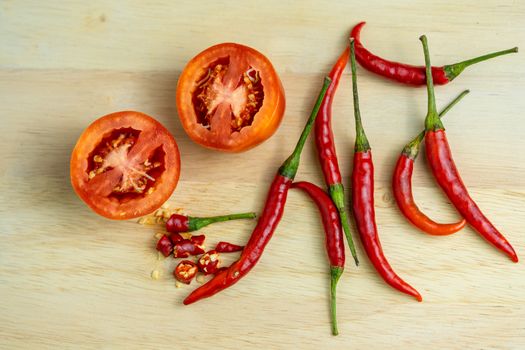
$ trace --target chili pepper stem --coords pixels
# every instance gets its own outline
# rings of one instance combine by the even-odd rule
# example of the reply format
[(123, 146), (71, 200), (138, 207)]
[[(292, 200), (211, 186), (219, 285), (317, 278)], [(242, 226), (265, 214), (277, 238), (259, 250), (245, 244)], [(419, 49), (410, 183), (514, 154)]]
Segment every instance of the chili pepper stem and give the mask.
[(500, 51), (487, 54), (481, 56), (466, 60), (453, 64), (449, 65), (445, 65), (443, 68), (447, 77), (451, 81), (456, 77), (466, 68), (474, 64), (494, 58), (500, 56), (518, 52), (518, 46), (510, 49)]
[[(425, 134), (424, 130), (418, 134), (415, 138), (405, 145), (404, 149), (403, 149), (402, 153), (406, 155), (411, 159), (416, 159), (418, 155), (420, 148), (420, 143), (424, 140)], [(441, 119), (451, 109), (465, 96), (471, 91), (469, 90), (465, 90), (460, 94), (451, 102), (438, 114)]]
[(282, 165), (279, 169), (279, 174), (290, 179), (294, 179), (298, 169), (301, 153), (307, 138), (309, 135), (316, 118), (327, 90), (330, 85), (332, 80), (328, 77), (325, 77), (323, 86), (320, 92), (316, 102), (308, 120), (304, 128), (293, 152)]
[(201, 229), (201, 228), (213, 223), (233, 220), (244, 219), (251, 219), (256, 218), (256, 213), (252, 212), (248, 212), (246, 213), (242, 213), (226, 215), (221, 216), (205, 217), (189, 217), (189, 222), (188, 227), (189, 231), (195, 231)]
[(427, 115), (425, 119), (425, 131), (429, 131), (444, 130), (444, 127), (441, 121), (437, 112), (435, 98), (432, 73), (431, 72), (431, 67), (430, 58), (427, 39), (425, 35), (423, 35), (419, 38), (423, 46), (425, 57), (425, 63), (427, 86), (428, 102), (428, 106)]
[(331, 322), (332, 334), (337, 335), (339, 334), (338, 330), (336, 310), (336, 290), (337, 284), (343, 272), (344, 268), (335, 266), (330, 267), (330, 277), (331, 281), (330, 294), (331, 292), (330, 301)]
[(356, 266), (359, 266), (359, 261), (356, 250), (351, 233), (349, 223), (349, 219), (346, 210), (344, 202), (344, 189), (342, 183), (332, 184), (334, 185), (329, 186), (329, 193), (332, 200), (338, 211), (345, 236), (347, 240), (350, 250)]
[(362, 124), (359, 106), (359, 101), (357, 85), (356, 61), (355, 56), (355, 45), (354, 43), (355, 39), (350, 37), (351, 61), (352, 82), (353, 90), (354, 114), (355, 119), (356, 129), (355, 152), (365, 152), (371, 149)]

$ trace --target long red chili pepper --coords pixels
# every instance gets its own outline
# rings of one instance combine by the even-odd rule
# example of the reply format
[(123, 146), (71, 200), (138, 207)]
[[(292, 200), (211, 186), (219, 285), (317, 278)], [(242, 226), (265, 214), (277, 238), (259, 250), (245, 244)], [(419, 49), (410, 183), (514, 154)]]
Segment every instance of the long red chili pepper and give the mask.
[[(404, 84), (420, 86), (425, 85), (426, 81), (425, 66), (416, 66), (390, 61), (374, 55), (363, 46), (360, 40), (360, 33), (362, 28), (366, 22), (361, 22), (354, 27), (351, 33), (351, 37), (355, 38), (356, 54), (357, 61), (366, 69), (389, 79), (397, 81)], [(488, 54), (453, 64), (437, 67), (432, 67), (432, 73), (435, 84), (440, 85), (447, 84), (460, 74), (464, 69), (474, 64), (499, 56), (518, 52), (518, 47), (513, 48)]]
[(349, 58), (349, 48), (347, 47), (340, 56), (330, 72), (329, 77), (333, 80), (323, 100), (315, 125), (315, 138), (318, 157), (330, 195), (339, 212), (340, 219), (348, 244), (356, 265), (360, 264), (359, 263), (354, 243), (351, 235), (348, 216), (346, 212), (344, 198), (345, 200), (344, 189), (341, 174), (339, 168), (331, 125), (332, 113), (332, 102), (342, 74)]
[(331, 293), (330, 305), (331, 311), (332, 334), (337, 336), (338, 332), (336, 313), (336, 288), (338, 281), (343, 273), (345, 261), (345, 251), (343, 234), (338, 211), (331, 199), (324, 190), (313, 184), (308, 182), (294, 182), (291, 187), (300, 189), (307, 193), (316, 204), (321, 215), (325, 233), (325, 241), (326, 249), (330, 265)]
[[(449, 223), (445, 224), (435, 222), (420, 210), (414, 200), (412, 192), (412, 177), (414, 162), (418, 155), (421, 143), (424, 139), (425, 131), (423, 131), (404, 147), (398, 159), (393, 176), (393, 193), (397, 204), (404, 216), (415, 226), (424, 232), (433, 235), (448, 235), (456, 232), (462, 229), (466, 224), (466, 220), (463, 219), (455, 223)], [(470, 91), (466, 89), (450, 103), (438, 116), (442, 117)]]
[(228, 268), (216, 274), (210, 281), (193, 291), (184, 301), (185, 306), (201, 299), (209, 297), (233, 285), (243, 277), (256, 265), (279, 223), (283, 213), (288, 191), (298, 169), (301, 153), (307, 138), (312, 128), (319, 110), (320, 105), (331, 82), (330, 78), (326, 77), (323, 86), (316, 103), (297, 144), (293, 152), (280, 167), (270, 187), (267, 197), (264, 209), (253, 232), (249, 240), (241, 254), (239, 259)]
[(421, 295), (412, 287), (404, 281), (395, 273), (384, 255), (379, 238), (375, 220), (374, 197), (374, 172), (371, 149), (362, 125), (360, 113), (357, 87), (356, 70), (354, 47), (354, 40), (350, 38), (351, 56), (352, 80), (353, 89), (354, 112), (356, 127), (356, 135), (354, 159), (352, 177), (352, 194), (353, 210), (356, 226), (367, 255), (377, 271), (385, 281), (393, 287), (404, 293), (414, 296), (418, 301), (422, 301)]
[[(518, 262), (518, 258), (513, 248), (505, 238), (492, 224), (483, 214), (475, 202), (470, 196), (460, 176), (453, 159), (452, 154), (446, 136), (444, 127), (436, 111), (434, 89), (432, 76), (428, 74), (427, 86), (428, 100), (428, 110), (425, 122), (425, 128), (426, 132), (425, 139), (427, 160), (434, 176), (437, 182), (458, 211), (476, 231), (494, 246), (509, 256), (512, 261)], [(424, 48), (426, 69), (430, 74), (430, 62), (427, 39), (424, 35), (420, 37)]]
[(174, 233), (185, 232), (189, 232), (198, 230), (205, 226), (209, 225), (213, 223), (241, 219), (252, 219), (256, 217), (256, 213), (251, 212), (247, 213), (233, 214), (221, 216), (207, 217), (194, 217), (183, 215), (178, 214), (174, 214), (170, 217), (166, 223), (166, 231)]

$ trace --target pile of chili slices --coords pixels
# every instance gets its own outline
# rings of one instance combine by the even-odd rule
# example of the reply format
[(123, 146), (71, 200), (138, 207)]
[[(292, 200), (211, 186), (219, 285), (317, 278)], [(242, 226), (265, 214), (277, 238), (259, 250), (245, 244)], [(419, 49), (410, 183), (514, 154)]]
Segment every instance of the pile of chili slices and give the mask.
[[(517, 48), (497, 52), (442, 67), (431, 67), (427, 38), (421, 35), (425, 62), (425, 66), (415, 66), (389, 61), (373, 54), (364, 47), (360, 40), (360, 33), (364, 25), (364, 21), (355, 26), (350, 35), (349, 44), (341, 54), (326, 78), (297, 144), (289, 156), (277, 170), (269, 188), (264, 208), (248, 241), (242, 246), (221, 241), (213, 250), (205, 251), (203, 247), (205, 236), (188, 234), (214, 222), (242, 219), (255, 218), (255, 213), (249, 213), (203, 218), (174, 214), (166, 218), (166, 233), (159, 238), (156, 248), (163, 255), (182, 259), (175, 268), (174, 275), (178, 281), (189, 284), (199, 271), (213, 278), (191, 292), (184, 300), (185, 306), (215, 294), (233, 285), (247, 274), (257, 264), (281, 219), (289, 190), (297, 189), (308, 195), (317, 205), (324, 227), (330, 271), (330, 299), (332, 334), (338, 334), (336, 314), (336, 287), (345, 267), (345, 236), (355, 264), (359, 263), (350, 228), (349, 217), (345, 203), (346, 197), (339, 168), (331, 125), (333, 99), (345, 68), (350, 61), (352, 80), (354, 113), (356, 129), (350, 200), (358, 234), (369, 260), (385, 282), (394, 288), (422, 302), (420, 293), (396, 274), (382, 251), (374, 210), (374, 168), (371, 147), (365, 132), (359, 106), (356, 64), (382, 77), (412, 86), (427, 86), (428, 109), (422, 131), (402, 149), (395, 167), (392, 182), (394, 196), (401, 213), (418, 229), (432, 235), (449, 235), (459, 231), (468, 224), (492, 245), (517, 263), (518, 258), (512, 246), (481, 211), (469, 194), (455, 165), (441, 118), (470, 91), (464, 91), (438, 114), (435, 103), (434, 84), (443, 85), (449, 83), (470, 65), (499, 56), (517, 52)], [(434, 178), (462, 218), (459, 222), (439, 223), (434, 221), (419, 209), (413, 197), (411, 184), (414, 162), (424, 141), (425, 155)], [(157, 178), (155, 174), (149, 172), (155, 159), (131, 166), (117, 156), (118, 147), (90, 153), (105, 159), (101, 166), (91, 163), (94, 176), (104, 172), (107, 158), (109, 170), (122, 165), (122, 173), (130, 178), (126, 183), (115, 181), (118, 190), (130, 189), (140, 193), (151, 191)], [(268, 109), (262, 96), (270, 96), (278, 102), (280, 114), (284, 109), (284, 96), (278, 86), (274, 92), (263, 90), (257, 70), (245, 62), (239, 71), (244, 72), (239, 84), (247, 84), (230, 91), (234, 96), (240, 89), (254, 95), (257, 91), (261, 96), (251, 98), (252, 107), (233, 119), (231, 128), (241, 128), (252, 123), (253, 115)], [(206, 92), (213, 88), (226, 89), (220, 77), (225, 75), (223, 65), (229, 62), (215, 61), (207, 72), (196, 76), (199, 100), (202, 105), (197, 111), (206, 129), (213, 128), (217, 121), (207, 108)], [(295, 180), (303, 147), (313, 128), (318, 156), (324, 177), (326, 190), (312, 183)], [(228, 266), (220, 266), (220, 253), (240, 252), (239, 258)], [(124, 141), (140, 143), (141, 137), (133, 137), (133, 131), (121, 127), (120, 132)], [(227, 146), (231, 140), (222, 140), (206, 146), (217, 149)], [(113, 218), (128, 218), (130, 212), (118, 215), (107, 211), (101, 214)], [(273, 123), (274, 128), (282, 116), (274, 113), (270, 116), (278, 121)], [(82, 185), (73, 186), (83, 199)], [(184, 108), (179, 105), (183, 98), (178, 96), (179, 113), (184, 113)], [(172, 192), (160, 196), (157, 202), (167, 199)], [(238, 50), (240, 45), (235, 44), (228, 50)], [(97, 206), (87, 201), (97, 212), (101, 211)], [(187, 122), (184, 126), (187, 131), (193, 127)], [(190, 135), (197, 143), (200, 135)], [(180, 158), (175, 145), (176, 161)], [(144, 180), (144, 173), (152, 178)], [(227, 113), (218, 109), (214, 113)], [(142, 216), (149, 208), (139, 212)]]

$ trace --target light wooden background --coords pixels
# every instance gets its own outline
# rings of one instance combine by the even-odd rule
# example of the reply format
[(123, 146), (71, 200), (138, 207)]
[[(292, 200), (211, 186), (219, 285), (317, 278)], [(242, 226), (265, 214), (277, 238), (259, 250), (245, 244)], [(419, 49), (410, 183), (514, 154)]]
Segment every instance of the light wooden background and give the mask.
[[(328, 309), (328, 278), (322, 231), (316, 210), (303, 194), (291, 192), (283, 220), (256, 269), (236, 286), (210, 299), (185, 308), (180, 302), (197, 284), (177, 289), (171, 275), (172, 260), (158, 263), (164, 274), (157, 282), (149, 277), (157, 263), (153, 235), (162, 228), (129, 222), (113, 222), (93, 214), (75, 195), (69, 183), (69, 155), (78, 136), (91, 121), (112, 111), (135, 109), (156, 117), (176, 136), (182, 155), (182, 178), (169, 204), (197, 216), (249, 210), (259, 211), (274, 172), (293, 147), (326, 72), (343, 49), (349, 29), (360, 20), (368, 20), (361, 39), (377, 54), (420, 65), (424, 61), (418, 37), (425, 32), (429, 38), (433, 64), (439, 65), (514, 46), (525, 49), (525, 3), (521, 1), (450, 1), (432, 4), (424, 1), (241, 1), (159, 1), (146, 5), (146, 1), (2, 1), (0, 8), (0, 348), (143, 349), (347, 348), (358, 349), (402, 348), (517, 349), (525, 347), (525, 237), (524, 228), (525, 170), (524, 114), (525, 66), (522, 54), (504, 57), (469, 69), (452, 84), (436, 89), (440, 108), (466, 87), (473, 91), (447, 117), (445, 123), (459, 169), (474, 198), (515, 247), (523, 262), (514, 265), (469, 229), (450, 237), (434, 238), (416, 231), (402, 218), (391, 198), (390, 179), (395, 161), (404, 143), (420, 130), (425, 113), (427, 92), (387, 82), (358, 69), (362, 115), (375, 157), (377, 218), (384, 250), (397, 272), (421, 292), (425, 300), (421, 304), (389, 288), (378, 278), (360, 248), (361, 266), (357, 269), (349, 264), (339, 286), (339, 337), (330, 336)], [(182, 129), (176, 113), (175, 90), (178, 77), (186, 62), (207, 46), (228, 40), (258, 48), (271, 59), (282, 78), (287, 97), (286, 117), (276, 135), (253, 151), (234, 155), (209, 151), (191, 142)], [(334, 125), (342, 171), (348, 185), (354, 138), (350, 76), (346, 73), (334, 104)], [(415, 175), (415, 193), (420, 206), (442, 222), (457, 218), (420, 158)], [(220, 239), (241, 244), (247, 240), (254, 222), (237, 222), (204, 228), (210, 246)], [(307, 144), (297, 178), (322, 183), (312, 143)]]

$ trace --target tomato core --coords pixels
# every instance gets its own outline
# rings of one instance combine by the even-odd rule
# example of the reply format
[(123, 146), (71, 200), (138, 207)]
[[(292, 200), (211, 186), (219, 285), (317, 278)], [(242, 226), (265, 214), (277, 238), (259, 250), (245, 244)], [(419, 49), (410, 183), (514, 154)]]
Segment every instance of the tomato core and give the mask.
[(119, 181), (113, 188), (109, 196), (121, 201), (147, 194), (151, 194), (154, 190), (155, 179), (163, 173), (164, 169), (164, 157), (165, 153), (161, 146), (157, 147), (147, 159), (136, 159), (132, 160), (127, 157), (130, 149), (135, 143), (139, 137), (140, 131), (129, 128), (115, 129), (97, 145), (89, 157), (87, 170), (89, 182), (101, 174), (116, 168), (122, 174)]
[(264, 98), (264, 91), (259, 72), (250, 66), (241, 76), (237, 82), (235, 78), (226, 82), (225, 77), (229, 69), (230, 61), (230, 57), (224, 57), (217, 60), (209, 65), (202, 76), (200, 76), (196, 83), (196, 88), (192, 96), (193, 104), (198, 123), (202, 125), (209, 130), (213, 128), (212, 121), (214, 114), (219, 113), (218, 108), (222, 103), (226, 105), (226, 111), (221, 113), (229, 113), (231, 133), (239, 131), (244, 127), (251, 125), (256, 114), (262, 106)]

